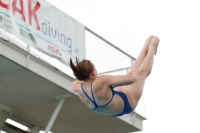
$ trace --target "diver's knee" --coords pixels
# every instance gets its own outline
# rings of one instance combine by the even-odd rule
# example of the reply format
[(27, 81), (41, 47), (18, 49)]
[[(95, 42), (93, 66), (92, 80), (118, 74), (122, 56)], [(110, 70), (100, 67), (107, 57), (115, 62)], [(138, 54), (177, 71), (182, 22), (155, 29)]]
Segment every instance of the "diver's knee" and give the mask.
[(135, 74), (135, 76), (137, 76), (142, 78), (146, 77), (145, 78), (151, 73), (147, 71), (142, 69), (143, 70), (137, 70)]
[(126, 75), (128, 75), (132, 76), (133, 74), (134, 73), (129, 71)]

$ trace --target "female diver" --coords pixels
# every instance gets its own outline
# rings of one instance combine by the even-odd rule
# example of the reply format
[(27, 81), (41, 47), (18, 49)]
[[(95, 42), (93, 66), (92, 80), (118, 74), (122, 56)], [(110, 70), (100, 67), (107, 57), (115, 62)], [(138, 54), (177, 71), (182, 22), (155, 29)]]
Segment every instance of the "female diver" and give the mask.
[(141, 96), (143, 91), (143, 87), (146, 79), (151, 72), (153, 65), (154, 56), (157, 52), (157, 48), (159, 43), (159, 38), (156, 36), (151, 36), (147, 38), (144, 46), (137, 59), (132, 66), (130, 70), (126, 75), (114, 76), (108, 75), (104, 75), (98, 76), (95, 66), (91, 61), (87, 60), (83, 60), (78, 62), (76, 58), (76, 65), (72, 62), (71, 58), (69, 64), (75, 76), (79, 80), (77, 80), (72, 83), (72, 87), (73, 91), (77, 92), (81, 100), (91, 109), (95, 111), (106, 115), (117, 116), (121, 116), (125, 114), (131, 113), (136, 107)]

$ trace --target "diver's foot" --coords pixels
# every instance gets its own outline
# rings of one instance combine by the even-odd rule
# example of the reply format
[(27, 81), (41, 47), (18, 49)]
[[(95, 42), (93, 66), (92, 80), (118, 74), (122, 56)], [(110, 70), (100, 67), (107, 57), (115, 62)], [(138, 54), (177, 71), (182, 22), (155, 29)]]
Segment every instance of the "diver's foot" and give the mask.
[(153, 35), (152, 35), (148, 37), (144, 45), (143, 50), (144, 48), (146, 52), (148, 52), (149, 46), (153, 37)]
[(152, 40), (151, 38), (150, 48), (151, 46), (155, 48), (155, 52), (154, 55), (156, 55), (158, 46), (159, 45), (159, 41), (160, 41), (158, 37), (157, 36), (153, 36)]

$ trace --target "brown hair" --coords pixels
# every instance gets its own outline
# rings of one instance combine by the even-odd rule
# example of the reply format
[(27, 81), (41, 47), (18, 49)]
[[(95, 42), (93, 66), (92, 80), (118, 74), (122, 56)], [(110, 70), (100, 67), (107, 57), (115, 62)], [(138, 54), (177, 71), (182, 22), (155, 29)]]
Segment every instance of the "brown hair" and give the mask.
[(69, 65), (71, 68), (75, 77), (79, 80), (88, 80), (90, 76), (90, 75), (94, 69), (93, 64), (92, 65), (91, 61), (83, 59), (82, 61), (78, 62), (77, 57), (76, 60), (76, 67), (72, 61), (71, 57), (70, 59), (70, 61)]

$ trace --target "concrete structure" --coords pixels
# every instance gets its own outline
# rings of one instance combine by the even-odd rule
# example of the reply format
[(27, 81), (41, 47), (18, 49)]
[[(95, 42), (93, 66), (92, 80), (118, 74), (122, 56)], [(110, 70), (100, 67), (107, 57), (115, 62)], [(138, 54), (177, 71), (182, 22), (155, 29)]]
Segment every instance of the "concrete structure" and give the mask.
[[(71, 82), (76, 79), (64, 73), (54, 66), (46, 62), (42, 59), (34, 55), (30, 52), (30, 48), (24, 49), (18, 45), (16, 45), (16, 42), (7, 36), (1, 36), (0, 39), (0, 125), (0, 129), (9, 133), (22, 133), (26, 132), (37, 133), (41, 130), (46, 130), (46, 132), (50, 131), (54, 133), (67, 133), (65, 132), (74, 133), (125, 133), (138, 131), (142, 131), (142, 122), (145, 118), (137, 113), (133, 113), (119, 118), (96, 113), (90, 110), (87, 106), (83, 104), (79, 98), (71, 89)], [(5, 122), (6, 118), (9, 118), (28, 127), (28, 131), (24, 131)]]

